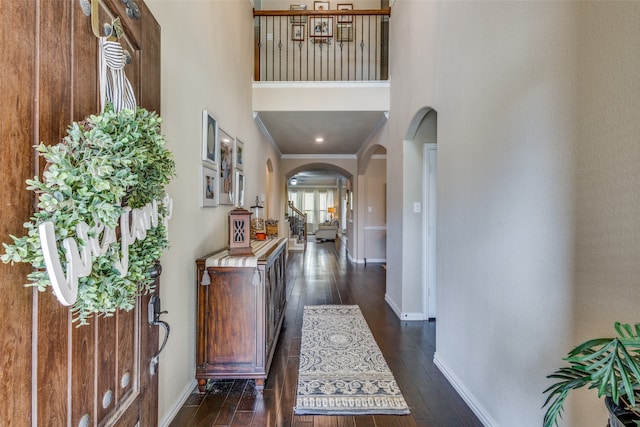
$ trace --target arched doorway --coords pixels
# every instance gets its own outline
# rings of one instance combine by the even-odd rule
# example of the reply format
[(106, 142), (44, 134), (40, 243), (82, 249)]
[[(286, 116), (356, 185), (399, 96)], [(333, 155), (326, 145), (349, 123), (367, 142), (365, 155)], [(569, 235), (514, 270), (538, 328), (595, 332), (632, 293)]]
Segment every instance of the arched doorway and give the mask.
[[(340, 239), (341, 242), (347, 242), (350, 231), (348, 217), (344, 215), (344, 205), (347, 193), (353, 181), (353, 174), (349, 171), (334, 164), (319, 162), (297, 164), (284, 174), (286, 183), (285, 188), (287, 203), (291, 202), (296, 209), (307, 215), (305, 227), (307, 235), (314, 234), (321, 223), (330, 220), (336, 223), (337, 229), (336, 239)], [(351, 211), (347, 208), (347, 215)]]
[(381, 145), (373, 145), (367, 150), (360, 163), (358, 173), (359, 177), (360, 209), (359, 215), (362, 233), (361, 238), (362, 256), (365, 264), (369, 262), (386, 263), (387, 227), (387, 149)]
[[(403, 259), (405, 273), (405, 287), (410, 283), (417, 283), (420, 289), (405, 289), (407, 295), (421, 295), (423, 319), (431, 319), (436, 317), (436, 296), (437, 284), (436, 267), (437, 263), (436, 254), (436, 225), (437, 199), (436, 195), (437, 169), (437, 112), (430, 108), (424, 107), (415, 114), (406, 133), (405, 142), (404, 175), (405, 184), (404, 195), (412, 200), (416, 200), (404, 215), (406, 217), (419, 215), (419, 219), (413, 224), (409, 225), (421, 230), (421, 233), (405, 233), (406, 239), (403, 243), (404, 253), (411, 254), (413, 249), (418, 249), (416, 255), (412, 255)], [(421, 280), (409, 280), (412, 276)]]

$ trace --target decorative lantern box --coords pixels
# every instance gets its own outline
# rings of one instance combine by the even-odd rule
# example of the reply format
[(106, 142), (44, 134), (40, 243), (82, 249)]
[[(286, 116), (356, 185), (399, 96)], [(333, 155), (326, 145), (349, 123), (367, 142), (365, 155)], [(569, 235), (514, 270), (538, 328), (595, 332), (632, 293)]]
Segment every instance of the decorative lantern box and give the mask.
[(252, 256), (254, 255), (251, 248), (251, 212), (241, 208), (236, 208), (229, 212), (229, 253), (233, 256)]

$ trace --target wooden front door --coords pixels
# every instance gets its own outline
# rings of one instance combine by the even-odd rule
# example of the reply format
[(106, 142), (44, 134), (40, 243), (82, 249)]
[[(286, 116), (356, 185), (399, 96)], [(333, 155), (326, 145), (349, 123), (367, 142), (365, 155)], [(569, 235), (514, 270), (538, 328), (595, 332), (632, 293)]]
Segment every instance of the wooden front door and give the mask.
[[(158, 329), (147, 322), (147, 305), (151, 295), (140, 297), (134, 310), (106, 318), (94, 318), (89, 326), (76, 327), (68, 308), (61, 305), (49, 289), (44, 293), (24, 286), (30, 265), (7, 265), (0, 263), (0, 385), (0, 424), (12, 426), (96, 426), (100, 425), (157, 426), (157, 373), (151, 374), (149, 364), (158, 346)], [(21, 0), (3, 2), (0, 6), (0, 53), (3, 57), (0, 78), (0, 242), (10, 242), (9, 234), (20, 236), (25, 234), (22, 224), (31, 216), (35, 201), (34, 195), (25, 189), (25, 180), (42, 171), (43, 165), (34, 152), (33, 145), (41, 141), (47, 144), (60, 143), (69, 123), (100, 112), (98, 74), (98, 40), (91, 30), (91, 18), (84, 13), (81, 0)], [(139, 105), (160, 112), (160, 28), (142, 0), (99, 0), (100, 31), (117, 16), (122, 20), (125, 35), (120, 41), (131, 56), (131, 63), (126, 66), (126, 73), (134, 88)]]

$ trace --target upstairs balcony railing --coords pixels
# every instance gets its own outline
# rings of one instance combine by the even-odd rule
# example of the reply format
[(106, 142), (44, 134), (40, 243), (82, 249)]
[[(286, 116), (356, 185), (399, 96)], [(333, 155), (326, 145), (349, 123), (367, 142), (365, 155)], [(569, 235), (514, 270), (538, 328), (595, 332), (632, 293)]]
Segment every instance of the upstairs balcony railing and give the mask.
[(388, 79), (389, 37), (389, 20), (391, 8), (376, 10), (254, 10), (255, 26), (255, 61), (254, 80), (259, 81), (371, 81)]

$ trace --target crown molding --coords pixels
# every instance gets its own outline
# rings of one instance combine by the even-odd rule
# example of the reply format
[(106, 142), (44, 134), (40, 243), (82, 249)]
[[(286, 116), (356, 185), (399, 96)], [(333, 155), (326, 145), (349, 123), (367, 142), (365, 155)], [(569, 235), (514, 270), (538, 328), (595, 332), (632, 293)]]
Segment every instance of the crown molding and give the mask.
[(254, 111), (253, 114), (253, 118), (261, 132), (272, 146), (280, 157), (282, 156), (282, 152), (275, 142), (273, 138), (259, 116), (259, 113)]
[(357, 156), (354, 154), (282, 154), (280, 159), (312, 159), (316, 160), (321, 159), (357, 159)]
[(389, 116), (389, 112), (387, 110), (380, 119), (373, 130), (370, 133), (365, 141), (361, 146), (355, 156), (360, 157), (365, 151), (365, 150), (369, 148), (369, 144), (375, 135), (382, 127), (388, 120)]

